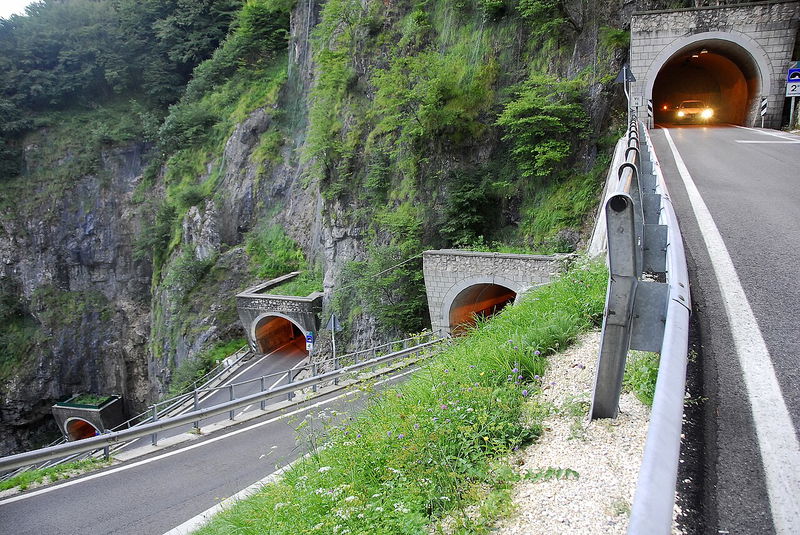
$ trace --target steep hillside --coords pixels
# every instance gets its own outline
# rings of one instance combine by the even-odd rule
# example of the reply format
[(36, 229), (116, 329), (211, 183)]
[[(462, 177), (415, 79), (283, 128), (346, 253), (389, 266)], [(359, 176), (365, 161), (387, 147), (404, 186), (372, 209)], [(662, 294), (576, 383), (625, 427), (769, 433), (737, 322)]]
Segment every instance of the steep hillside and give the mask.
[[(344, 318), (346, 341), (354, 347), (428, 326), (418, 253), (428, 248), (451, 246), (534, 251), (570, 251), (582, 245), (587, 216), (594, 208), (611, 140), (620, 121), (620, 94), (612, 82), (626, 53), (625, 13), (634, 3), (538, 0), (328, 0), (250, 0), (237, 12), (234, 3), (165, 1), (151, 3), (155, 37), (163, 47), (164, 71), (173, 85), (153, 83), (159, 78), (131, 75), (130, 80), (150, 80), (149, 85), (100, 86), (116, 79), (109, 68), (85, 83), (84, 98), (55, 85), (49, 100), (33, 99), (36, 88), (21, 74), (24, 62), (0, 64), (27, 89), (5, 86), (1, 111), (20, 120), (3, 132), (0, 233), (0, 312), (8, 326), (2, 335), (0, 452), (29, 446), (46, 421), (48, 404), (77, 391), (122, 393), (131, 411), (162, 395), (180, 370), (193, 367), (199, 353), (243, 335), (235, 314), (234, 293), (253, 282), (297, 268), (318, 273), (326, 292), (325, 307)], [(74, 0), (57, 8), (115, 6), (119, 28), (137, 13), (134, 2)], [(0, 44), (15, 51), (22, 31), (34, 32), (20, 19), (0, 23)], [(198, 64), (182, 92), (171, 92), (190, 63)], [(231, 29), (214, 51), (214, 35), (228, 22)], [(195, 28), (188, 46), (172, 29)], [(45, 23), (55, 2), (29, 18)], [(82, 60), (93, 66), (114, 64), (98, 55)], [(205, 20), (206, 24), (180, 25), (179, 15)], [(116, 45), (124, 50), (131, 31), (121, 32)], [(231, 14), (227, 20), (208, 18), (217, 11)], [(185, 60), (171, 72), (170, 58)], [(211, 52), (189, 57), (201, 45)], [(66, 67), (52, 67), (55, 81)], [(189, 14), (189, 4), (208, 12)]]

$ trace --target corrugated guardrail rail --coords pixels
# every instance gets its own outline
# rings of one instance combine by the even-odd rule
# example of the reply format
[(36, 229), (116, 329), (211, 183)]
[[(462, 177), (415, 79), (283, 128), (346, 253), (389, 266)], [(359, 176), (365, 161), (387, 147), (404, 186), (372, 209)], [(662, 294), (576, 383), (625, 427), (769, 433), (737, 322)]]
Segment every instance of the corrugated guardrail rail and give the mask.
[[(337, 357), (336, 361), (347, 364), (330, 371), (301, 379), (292, 378), (291, 382), (204, 409), (195, 410), (176, 416), (153, 421), (123, 430), (104, 434), (94, 437), (0, 458), (0, 471), (6, 471), (52, 459), (68, 456), (76, 453), (99, 450), (117, 445), (140, 437), (151, 436), (161, 431), (197, 422), (201, 420), (282, 395), (292, 398), (297, 391), (327, 383), (336, 383), (341, 379), (371, 367), (387, 364), (391, 361), (418, 354), (445, 340), (429, 333), (412, 339), (386, 344), (390, 351), (383, 355), (376, 355), (376, 348)], [(392, 344), (399, 345), (400, 349), (392, 351)], [(298, 370), (289, 370), (293, 376)], [(373, 356), (363, 359), (364, 354)], [(409, 340), (415, 343), (409, 345)]]
[(612, 418), (616, 416), (626, 357), (629, 349), (659, 352), (661, 356), (648, 433), (628, 530), (629, 535), (668, 535), (671, 531), (680, 448), (688, 343), (688, 327), (691, 308), (686, 261), (680, 229), (646, 127), (634, 117), (629, 126), (624, 162), (618, 168), (617, 181), (610, 184), (604, 210), (608, 244), (609, 281), (600, 352), (591, 409), (591, 418)]

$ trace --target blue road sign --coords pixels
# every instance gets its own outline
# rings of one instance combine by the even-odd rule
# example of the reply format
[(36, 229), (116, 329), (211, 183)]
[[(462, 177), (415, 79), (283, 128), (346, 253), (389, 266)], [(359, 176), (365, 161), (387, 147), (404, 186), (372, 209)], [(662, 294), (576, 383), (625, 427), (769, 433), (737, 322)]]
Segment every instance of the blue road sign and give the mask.
[(788, 70), (787, 77), (787, 82), (791, 83), (792, 82), (800, 82), (800, 68), (791, 68)]
[(308, 344), (313, 344), (314, 342), (314, 337), (313, 332), (309, 332), (311, 331), (307, 332), (305, 337)]

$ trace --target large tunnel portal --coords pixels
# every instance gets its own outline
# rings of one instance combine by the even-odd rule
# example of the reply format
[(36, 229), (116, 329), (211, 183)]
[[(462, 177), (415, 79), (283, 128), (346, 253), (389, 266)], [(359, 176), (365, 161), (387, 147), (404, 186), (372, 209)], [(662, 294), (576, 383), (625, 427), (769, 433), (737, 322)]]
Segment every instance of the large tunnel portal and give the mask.
[(450, 331), (455, 335), (463, 332), (475, 324), (478, 317), (490, 317), (497, 313), (516, 298), (516, 292), (501, 285), (485, 283), (473, 285), (463, 290), (456, 296), (451, 305), (449, 315)]
[(285, 318), (278, 316), (265, 316), (258, 321), (255, 326), (255, 339), (259, 353), (267, 354), (287, 344), (291, 344), (296, 346), (301, 350), (305, 352), (305, 337), (300, 328), (291, 321)]
[(669, 123), (682, 122), (677, 115), (680, 104), (685, 101), (699, 100), (713, 110), (713, 116), (707, 122), (743, 125), (752, 123), (757, 112), (762, 83), (760, 70), (752, 55), (738, 44), (720, 39), (710, 39), (697, 41), (684, 47), (672, 55), (661, 67), (654, 83), (652, 93), (655, 123)]

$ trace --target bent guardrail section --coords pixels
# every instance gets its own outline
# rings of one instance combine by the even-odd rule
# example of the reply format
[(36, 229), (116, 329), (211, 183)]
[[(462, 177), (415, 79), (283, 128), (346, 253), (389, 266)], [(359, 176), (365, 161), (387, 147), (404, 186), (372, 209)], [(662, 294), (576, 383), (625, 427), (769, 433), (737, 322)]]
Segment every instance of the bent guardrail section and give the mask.
[(591, 419), (616, 417), (627, 353), (631, 349), (658, 352), (661, 356), (651, 417), (628, 531), (629, 535), (668, 535), (671, 531), (680, 448), (688, 343), (688, 326), (691, 307), (685, 254), (676, 216), (647, 130), (634, 116), (628, 128), (624, 160), (616, 169), (617, 174), (608, 186), (604, 209), (608, 254), (609, 278), (600, 349), (590, 412)]
[(445, 338), (436, 338), (381, 356), (364, 360), (304, 379), (298, 380), (208, 408), (188, 412), (181, 415), (139, 425), (126, 430), (113, 432), (82, 440), (0, 458), (0, 471), (10, 470), (52, 459), (68, 456), (76, 453), (100, 450), (118, 445), (130, 440), (153, 435), (158, 432), (193, 423), (203, 419), (221, 414), (280, 395), (291, 396), (299, 390), (334, 381), (373, 366), (421, 352), (445, 340)]

